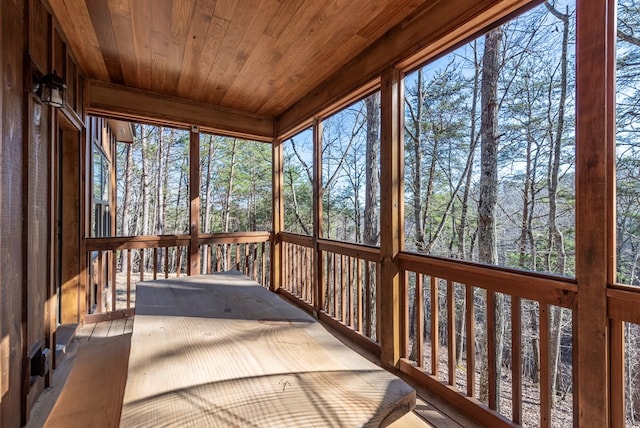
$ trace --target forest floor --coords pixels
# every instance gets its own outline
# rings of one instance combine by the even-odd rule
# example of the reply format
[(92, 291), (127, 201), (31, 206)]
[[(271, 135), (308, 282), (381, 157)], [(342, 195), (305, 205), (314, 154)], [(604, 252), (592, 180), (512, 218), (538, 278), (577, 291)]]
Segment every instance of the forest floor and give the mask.
[[(540, 384), (523, 376), (521, 394), (522, 406), (521, 423), (522, 427), (540, 427)], [(571, 391), (571, 384), (556, 396), (551, 412), (550, 427), (573, 427), (573, 395)], [(499, 401), (499, 414), (512, 421), (512, 377), (511, 368), (503, 367), (501, 371)], [(448, 350), (446, 346), (439, 346), (438, 373), (437, 378), (444, 383), (448, 383)], [(466, 360), (462, 359), (461, 363), (456, 368), (456, 389), (466, 394), (467, 390), (467, 379)], [(424, 360), (423, 370), (431, 375), (431, 348), (428, 342), (424, 344), (423, 356)], [(476, 366), (474, 397), (479, 399), (480, 370)], [(626, 428), (640, 428), (640, 417), (633, 421), (628, 418), (625, 425)], [(571, 373), (571, 365), (563, 364), (563, 373)], [(571, 377), (564, 382), (572, 382)]]

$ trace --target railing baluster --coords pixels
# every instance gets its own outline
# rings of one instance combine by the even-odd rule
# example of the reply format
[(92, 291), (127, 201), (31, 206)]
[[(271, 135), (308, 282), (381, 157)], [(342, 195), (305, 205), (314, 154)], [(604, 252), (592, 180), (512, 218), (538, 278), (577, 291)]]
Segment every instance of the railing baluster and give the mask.
[(522, 378), (521, 351), (522, 347), (521, 328), (521, 300), (519, 297), (511, 296), (511, 322), (512, 326), (511, 330), (512, 354), (512, 360), (511, 364), (512, 368), (512, 420), (517, 424), (522, 424)]
[(235, 254), (236, 270), (241, 272), (240, 257), (240, 249), (239, 245), (241, 244), (236, 243), (235, 246)]
[(157, 262), (158, 264), (157, 256), (158, 250), (157, 252), (157, 247), (154, 247), (153, 250), (153, 263), (152, 261), (153, 267), (153, 280), (156, 280), (157, 278)]
[(610, 346), (611, 352), (611, 402), (616, 404), (611, 407), (611, 427), (624, 427), (626, 422), (625, 420), (626, 412), (625, 381), (625, 344), (624, 322), (613, 319), (610, 320), (611, 332)]
[(540, 360), (540, 427), (551, 427), (551, 410), (550, 394), (551, 390), (550, 379), (550, 345), (549, 341), (550, 337), (549, 305), (540, 303), (539, 308)]
[(112, 250), (109, 252), (111, 259), (111, 287), (112, 301), (111, 310), (114, 311), (116, 310), (117, 292), (116, 273), (117, 275), (117, 265), (116, 250)]
[(265, 281), (266, 275), (266, 259), (265, 255), (266, 243), (263, 242), (261, 247), (261, 251), (260, 255), (262, 268), (261, 275), (262, 282), (261, 283), (263, 287), (266, 286), (266, 279)]
[(372, 304), (371, 300), (372, 290), (371, 288), (372, 274), (370, 263), (368, 261), (364, 263), (366, 268), (365, 273), (365, 313), (366, 321), (365, 330), (365, 334), (368, 338), (372, 336), (372, 328), (371, 324), (372, 316)]
[(487, 292), (486, 299), (487, 346), (488, 382), (488, 404), (490, 408), (495, 410), (497, 407), (497, 389), (496, 384), (498, 377), (496, 362), (496, 341), (495, 320), (496, 312), (495, 301), (496, 297), (495, 292)]
[(410, 298), (409, 294), (410, 272), (400, 271), (400, 282), (402, 286), (401, 298), (402, 304), (401, 308), (402, 316), (401, 341), (401, 358), (407, 358), (410, 354), (409, 344), (410, 342), (410, 327), (412, 320), (410, 320)]
[(243, 268), (245, 276), (249, 276), (250, 272), (249, 267), (249, 243), (245, 243), (244, 246), (244, 268)]
[(347, 273), (347, 289), (348, 311), (348, 325), (353, 329), (355, 326), (353, 318), (354, 309), (353, 304), (353, 289), (352, 291), (353, 285), (353, 267), (352, 263), (356, 259), (348, 256), (347, 261), (348, 266)]
[(333, 316), (337, 318), (338, 316), (338, 266), (337, 257), (336, 253), (332, 253), (332, 257), (331, 258), (333, 266)]
[(181, 261), (182, 247), (178, 246), (176, 248), (176, 277), (179, 278), (181, 274)]
[(362, 267), (362, 263), (367, 263), (361, 260), (357, 261), (356, 283), (357, 291), (356, 289), (357, 301), (357, 317), (358, 331), (363, 334), (363, 286)]
[(304, 249), (297, 245), (295, 245), (296, 251), (296, 274), (297, 292), (296, 296), (302, 300), (303, 293), (302, 272), (302, 262)]
[(434, 276), (430, 276), (431, 320), (431, 366), (432, 375), (438, 377), (439, 367), (439, 306), (438, 279)]
[(128, 249), (126, 250), (127, 265), (126, 276), (126, 308), (130, 310), (131, 304), (131, 262), (132, 261), (131, 252), (132, 250)]
[(450, 385), (455, 386), (456, 378), (456, 335), (455, 312), (455, 303), (454, 299), (455, 293), (455, 287), (451, 280), (447, 280), (447, 316), (448, 338), (447, 337), (448, 345), (448, 378)]
[(98, 251), (97, 267), (98, 275), (96, 297), (96, 312), (100, 313), (103, 312), (103, 301), (102, 297), (104, 286), (104, 281), (103, 274), (104, 276), (103, 265), (103, 251)]
[(347, 315), (347, 296), (346, 283), (345, 258), (344, 254), (340, 256), (340, 321), (345, 322)]
[(476, 355), (475, 336), (475, 310), (474, 287), (470, 285), (465, 285), (466, 288), (465, 293), (466, 329), (466, 360), (467, 382), (467, 395), (470, 397), (474, 397), (475, 393), (475, 359)]
[(144, 268), (145, 270), (144, 263), (144, 249), (140, 249), (139, 254), (140, 254), (139, 259), (139, 270), (140, 280), (141, 282), (144, 281)]
[(169, 252), (169, 248), (168, 247), (164, 247), (164, 275), (166, 280), (168, 278), (169, 270), (169, 256), (168, 258)]
[(424, 363), (423, 358), (423, 345), (424, 329), (423, 284), (423, 274), (416, 273), (415, 297), (414, 302), (415, 308), (416, 338), (415, 336), (416, 346), (416, 363), (418, 367), (423, 367)]
[(252, 244), (252, 277), (254, 281), (258, 282), (258, 271), (257, 267), (258, 265), (257, 261), (258, 251), (258, 245), (256, 244)]

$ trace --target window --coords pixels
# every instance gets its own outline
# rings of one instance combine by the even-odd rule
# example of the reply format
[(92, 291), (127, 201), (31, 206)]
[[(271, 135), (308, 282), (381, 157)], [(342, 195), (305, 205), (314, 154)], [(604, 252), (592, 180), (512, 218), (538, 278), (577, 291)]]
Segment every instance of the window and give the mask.
[(618, 4), (617, 14), (618, 18), (616, 105), (617, 128), (616, 139), (617, 208), (616, 213), (617, 239), (617, 282), (628, 285), (640, 286), (640, 40), (637, 33), (640, 26), (640, 0), (621, 0)]
[(93, 179), (92, 188), (92, 225), (91, 229), (93, 237), (106, 237), (111, 235), (111, 218), (109, 206), (110, 169), (108, 160), (100, 148), (94, 143), (92, 146), (92, 175)]
[(312, 214), (313, 200), (313, 133), (312, 128), (308, 128), (283, 142), (283, 179), (284, 215), (284, 227), (286, 231), (308, 235), (313, 235), (313, 218)]
[(322, 178), (323, 234), (324, 238), (374, 245), (379, 245), (379, 209), (380, 121), (380, 94), (377, 92), (355, 103), (324, 120), (322, 130)]
[(575, 197), (574, 169), (575, 149), (574, 135), (575, 65), (575, 4), (565, 1), (555, 1), (538, 7), (408, 75), (405, 80), (405, 248), (411, 251), (532, 271), (539, 271), (574, 276)]

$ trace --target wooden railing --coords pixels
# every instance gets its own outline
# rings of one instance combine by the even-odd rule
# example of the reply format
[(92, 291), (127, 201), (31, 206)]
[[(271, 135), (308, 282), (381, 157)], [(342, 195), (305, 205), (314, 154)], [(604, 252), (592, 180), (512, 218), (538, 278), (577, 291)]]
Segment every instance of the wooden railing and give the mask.
[(232, 270), (238, 270), (268, 289), (270, 276), (269, 252), (271, 236), (270, 232), (232, 232), (227, 233), (199, 234), (201, 272), (208, 273)]
[(377, 319), (379, 299), (378, 297), (380, 272), (379, 267), (380, 252), (379, 248), (328, 240), (319, 240), (318, 247), (323, 259), (322, 289), (324, 298), (322, 307), (325, 314), (349, 329), (377, 343), (379, 335), (377, 331), (378, 324)]
[[(316, 314), (318, 318), (344, 333), (376, 354), (380, 354), (377, 329), (377, 314), (380, 252), (378, 248), (323, 239), (317, 240), (317, 253), (320, 261), (314, 260), (314, 241), (312, 237), (282, 231), (279, 235), (282, 245), (282, 284), (278, 291), (308, 311)], [(319, 291), (314, 284), (314, 266), (318, 269)]]
[[(398, 258), (405, 285), (404, 357), (400, 362), (400, 369), (470, 414), (478, 421), (489, 426), (509, 426), (522, 424), (525, 411), (528, 416), (528, 422), (534, 426), (559, 426), (567, 423), (559, 412), (553, 412), (555, 399), (551, 394), (554, 373), (559, 373), (567, 379), (565, 397), (572, 394), (573, 356), (564, 357), (565, 365), (561, 367), (552, 366), (552, 353), (560, 350), (559, 324), (554, 328), (550, 320), (572, 322), (576, 307), (577, 283), (566, 278), (505, 269), (402, 252)], [(539, 360), (535, 361), (534, 376), (540, 376), (537, 381), (524, 380), (523, 337), (523, 314), (530, 317), (526, 328), (535, 330), (528, 339), (539, 355)], [(569, 421), (575, 408), (572, 399), (567, 399)]]
[(607, 302), (611, 332), (610, 336), (611, 410), (611, 427), (618, 427), (629, 426), (629, 421), (631, 426), (636, 426), (640, 420), (640, 380), (636, 380), (640, 374), (640, 368), (637, 363), (640, 352), (640, 309), (640, 288), (620, 285), (611, 285), (607, 291)]
[[(93, 322), (133, 315), (135, 304), (135, 287), (138, 281), (182, 276), (188, 274), (190, 235), (163, 235), (157, 236), (88, 238), (85, 242), (88, 269), (87, 278), (86, 309), (85, 322)], [(270, 258), (269, 253), (271, 232), (244, 232), (237, 233), (201, 234), (198, 240), (201, 261), (200, 272), (205, 273), (230, 270), (238, 270), (266, 287), (269, 285)]]
[(282, 288), (281, 293), (286, 293), (288, 297), (292, 297), (305, 304), (305, 309), (311, 312), (316, 304), (316, 299), (312, 285), (313, 273), (313, 239), (308, 236), (281, 232), (283, 259), (282, 270)]

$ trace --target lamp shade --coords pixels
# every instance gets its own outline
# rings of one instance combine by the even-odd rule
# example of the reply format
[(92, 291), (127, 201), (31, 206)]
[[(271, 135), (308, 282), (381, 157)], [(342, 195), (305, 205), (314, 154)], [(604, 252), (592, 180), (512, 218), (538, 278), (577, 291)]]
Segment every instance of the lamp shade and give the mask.
[(57, 107), (64, 107), (66, 102), (66, 86), (62, 78), (58, 76), (54, 69), (53, 73), (45, 75), (40, 83), (40, 89), (39, 94), (41, 101), (45, 104)]

